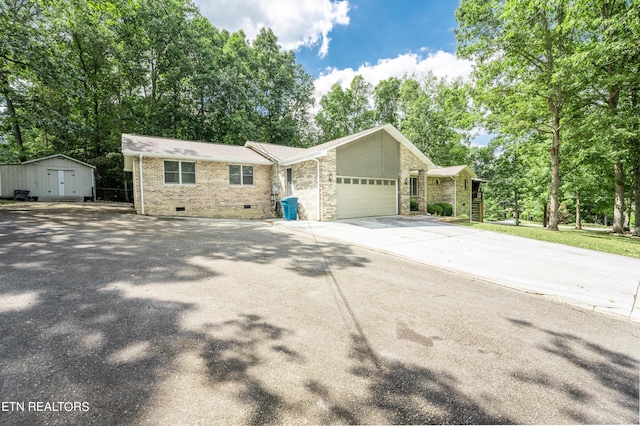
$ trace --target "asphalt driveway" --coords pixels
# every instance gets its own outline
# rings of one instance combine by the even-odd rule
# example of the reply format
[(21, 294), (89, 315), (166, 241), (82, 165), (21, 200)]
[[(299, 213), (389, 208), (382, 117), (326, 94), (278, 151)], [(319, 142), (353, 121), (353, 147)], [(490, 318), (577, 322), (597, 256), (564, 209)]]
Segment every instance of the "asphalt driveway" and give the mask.
[(640, 259), (605, 253), (444, 223), (428, 217), (412, 217), (393, 216), (385, 217), (353, 219), (329, 222), (279, 221), (279, 224), (288, 228), (404, 257), (421, 263), (451, 270), (603, 313), (640, 321), (640, 300), (634, 305), (634, 297), (640, 285)]
[(463, 275), (265, 222), (165, 219), (137, 216), (127, 209), (45, 204), (0, 206), (0, 424), (292, 424), (503, 423), (639, 423), (639, 324), (558, 303)]

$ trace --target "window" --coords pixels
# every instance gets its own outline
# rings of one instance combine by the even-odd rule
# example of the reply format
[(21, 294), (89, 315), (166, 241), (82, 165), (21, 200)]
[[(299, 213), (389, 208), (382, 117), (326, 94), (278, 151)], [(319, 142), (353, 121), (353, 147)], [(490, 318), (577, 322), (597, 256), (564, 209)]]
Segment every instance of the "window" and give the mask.
[(253, 166), (237, 165), (229, 165), (229, 181), (230, 185), (235, 186), (254, 186), (254, 170)]
[(414, 176), (415, 177), (410, 177), (410, 196), (414, 197), (417, 196), (418, 196), (418, 178)]
[(341, 184), (342, 182), (342, 178), (336, 178), (336, 182), (337, 184)]
[(195, 169), (195, 162), (169, 161), (164, 161), (164, 184), (196, 184)]

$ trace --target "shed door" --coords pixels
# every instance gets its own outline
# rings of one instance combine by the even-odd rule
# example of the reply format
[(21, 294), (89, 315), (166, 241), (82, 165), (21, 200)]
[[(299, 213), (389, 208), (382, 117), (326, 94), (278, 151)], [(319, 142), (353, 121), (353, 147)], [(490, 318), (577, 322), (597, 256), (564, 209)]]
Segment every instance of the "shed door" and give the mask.
[(63, 170), (58, 170), (58, 183), (59, 181), (58, 188), (58, 195), (60, 196), (64, 196), (65, 194), (65, 171)]
[(47, 196), (58, 196), (62, 197), (71, 193), (72, 191), (66, 189), (67, 187), (71, 188), (73, 172), (72, 170), (64, 170), (48, 169), (47, 172), (48, 177), (47, 188)]
[(397, 205), (397, 180), (365, 178), (341, 177), (337, 177), (336, 181), (337, 191), (337, 215), (338, 219), (377, 216), (394, 215), (398, 213)]

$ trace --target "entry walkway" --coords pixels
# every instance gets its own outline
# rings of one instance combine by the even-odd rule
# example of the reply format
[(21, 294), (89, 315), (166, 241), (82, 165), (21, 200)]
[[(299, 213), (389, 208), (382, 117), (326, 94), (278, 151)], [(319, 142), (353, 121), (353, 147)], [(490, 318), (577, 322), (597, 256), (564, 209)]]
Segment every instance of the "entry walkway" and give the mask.
[(634, 298), (640, 284), (640, 259), (605, 253), (465, 227), (442, 223), (427, 217), (412, 217), (393, 216), (387, 217), (353, 219), (328, 222), (300, 221), (281, 221), (275, 222), (287, 228), (341, 241), (404, 257), (426, 264), (466, 274), (506, 286), (549, 297), (557, 300), (600, 312), (628, 318), (640, 323), (640, 300), (636, 304), (632, 314)]

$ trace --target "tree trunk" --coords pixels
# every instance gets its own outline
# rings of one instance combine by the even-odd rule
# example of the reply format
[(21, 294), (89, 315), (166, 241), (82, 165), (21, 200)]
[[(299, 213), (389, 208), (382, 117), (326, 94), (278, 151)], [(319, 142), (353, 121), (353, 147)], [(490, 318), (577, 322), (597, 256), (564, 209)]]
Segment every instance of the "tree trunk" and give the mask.
[(582, 228), (581, 219), (580, 190), (576, 190), (576, 216), (575, 229), (581, 230)]
[[(633, 228), (633, 236), (640, 236), (640, 170), (640, 155), (636, 155), (633, 169), (634, 179), (634, 188), (635, 218)], [(640, 140), (636, 140), (635, 143), (637, 151), (640, 151)]]
[(518, 192), (516, 188), (514, 191), (514, 195), (515, 207), (514, 211), (515, 225), (518, 226), (520, 225), (520, 216), (518, 198)]
[(545, 202), (543, 206), (543, 226), (545, 229), (548, 225), (547, 217), (548, 211), (548, 206), (546, 202)]
[(11, 123), (14, 138), (19, 150), (19, 157), (20, 161), (26, 160), (21, 130), (11, 95), (11, 89), (6, 75), (0, 73), (0, 82), (2, 85), (2, 93), (5, 99), (7, 111), (9, 116), (9, 120)]
[(627, 194), (627, 199), (625, 205), (624, 219), (623, 230), (626, 232), (630, 231), (630, 220), (632, 201), (631, 194)]
[(552, 137), (551, 160), (551, 193), (549, 209), (549, 217), (548, 228), (549, 230), (558, 231), (559, 191), (559, 173), (560, 155), (559, 151), (560, 143), (560, 119), (558, 114), (554, 114), (554, 128)]
[(620, 161), (616, 161), (614, 165), (615, 196), (613, 223), (613, 233), (620, 234), (624, 234), (624, 184), (624, 176), (623, 165)]

